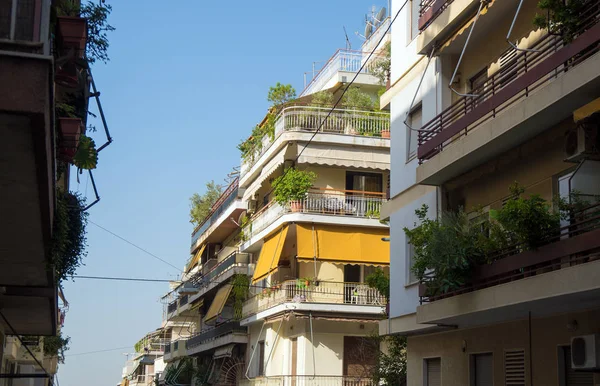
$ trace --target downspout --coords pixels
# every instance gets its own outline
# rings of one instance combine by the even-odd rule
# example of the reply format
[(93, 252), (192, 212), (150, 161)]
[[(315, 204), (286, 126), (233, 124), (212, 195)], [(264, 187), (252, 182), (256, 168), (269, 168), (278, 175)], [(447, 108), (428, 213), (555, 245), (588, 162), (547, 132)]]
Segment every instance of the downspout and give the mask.
[(266, 323), (267, 322), (263, 321), (263, 324), (259, 333), (256, 341), (250, 358), (248, 364), (248, 366), (245, 373), (245, 377), (249, 380), (250, 380), (250, 377), (248, 375), (249, 369), (256, 350), (258, 346), (258, 343), (262, 334), (262, 332)]
[(312, 320), (312, 313), (309, 313), (309, 321), (311, 336), (311, 343), (313, 355), (312, 354), (313, 360), (313, 375), (312, 380), (314, 380), (316, 376), (316, 361), (314, 345), (313, 325)]

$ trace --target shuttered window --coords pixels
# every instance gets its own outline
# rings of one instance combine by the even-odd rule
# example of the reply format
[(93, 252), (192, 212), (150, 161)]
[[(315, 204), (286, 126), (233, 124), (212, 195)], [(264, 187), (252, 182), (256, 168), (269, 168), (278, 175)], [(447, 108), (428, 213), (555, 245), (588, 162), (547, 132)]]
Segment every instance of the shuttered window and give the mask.
[(424, 374), (425, 376), (424, 382), (424, 386), (441, 386), (441, 358), (430, 358), (425, 360), (425, 370)]
[(593, 373), (591, 372), (577, 371), (572, 368), (571, 359), (571, 350), (570, 346), (563, 346), (561, 352), (562, 350), (562, 358), (558, 357), (563, 363), (561, 364), (564, 369), (563, 378), (560, 383), (561, 386), (594, 386), (593, 379)]
[(525, 386), (525, 354), (524, 350), (512, 350), (504, 352), (504, 364), (505, 386)]
[(493, 386), (493, 355), (490, 353), (486, 353), (484, 354), (475, 354), (471, 356), (470, 376), (471, 380), (471, 386)]

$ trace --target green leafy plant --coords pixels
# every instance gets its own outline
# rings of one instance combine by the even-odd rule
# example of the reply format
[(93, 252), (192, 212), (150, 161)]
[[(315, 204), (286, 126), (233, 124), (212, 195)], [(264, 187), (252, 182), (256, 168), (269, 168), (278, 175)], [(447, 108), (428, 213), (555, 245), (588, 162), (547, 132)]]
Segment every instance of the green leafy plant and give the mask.
[(87, 254), (85, 250), (87, 245), (86, 234), (87, 218), (88, 214), (82, 210), (85, 208), (85, 201), (80, 195), (72, 193), (68, 193), (58, 190), (57, 194), (51, 250), (51, 262), (54, 267), (56, 274), (56, 279), (58, 283), (75, 274), (76, 270), (82, 263), (83, 259)]
[(273, 183), (274, 200), (281, 205), (285, 205), (292, 201), (299, 201), (305, 198), (317, 176), (314, 172), (299, 170), (295, 168), (291, 168), (286, 170), (281, 176), (277, 177)]
[(390, 74), (391, 66), (391, 42), (387, 42), (383, 49), (384, 56), (380, 58), (374, 60), (373, 64), (370, 66), (370, 70), (371, 74), (378, 78), (380, 84), (385, 85)]
[(538, 8), (546, 12), (546, 15), (536, 13), (533, 22), (534, 26), (541, 28), (547, 28), (550, 34), (561, 35), (566, 43), (571, 42), (574, 38), (581, 21), (580, 21), (585, 2), (584, 0), (571, 0), (567, 1), (561, 0), (540, 0), (538, 3)]
[(560, 223), (560, 213), (552, 211), (548, 202), (536, 194), (532, 195), (527, 198), (522, 197), (524, 190), (517, 182), (510, 187), (511, 199), (507, 201), (501, 210), (490, 210), (490, 217), (494, 219), (499, 223), (510, 238), (518, 243), (525, 249), (536, 249), (550, 233), (558, 230)]
[(246, 214), (245, 213), (241, 220), (240, 227), (240, 233), (239, 237), (242, 242), (249, 240), (252, 230), (252, 223), (250, 217)]
[(307, 277), (302, 278), (296, 279), (296, 287), (299, 289), (304, 289), (309, 288), (314, 284), (315, 280), (313, 278)]
[(190, 199), (190, 222), (196, 226), (200, 225), (206, 218), (210, 214), (212, 207), (221, 195), (223, 191), (223, 186), (215, 183), (214, 180), (207, 183), (205, 192), (201, 195), (194, 193)]
[(75, 118), (78, 117), (76, 113), (76, 108), (71, 104), (62, 102), (58, 102), (55, 104), (55, 108), (56, 116), (59, 117)]
[(365, 280), (366, 284), (371, 288), (377, 289), (381, 295), (383, 295), (389, 303), (390, 295), (390, 281), (389, 276), (385, 274), (385, 273), (381, 268), (377, 268), (374, 272), (367, 276)]
[(248, 299), (249, 295), (249, 291), (250, 281), (248, 275), (239, 274), (235, 274), (232, 279), (232, 292), (234, 317), (237, 321), (242, 319), (242, 313), (243, 303)]
[(294, 88), (289, 84), (282, 84), (279, 82), (274, 86), (270, 87), (268, 94), (267, 100), (275, 106), (279, 106), (286, 103), (293, 101), (296, 97), (296, 92)]
[(349, 109), (368, 110), (373, 109), (374, 104), (372, 99), (370, 95), (360, 90), (360, 88), (356, 86), (351, 86), (348, 90), (344, 95), (341, 102), (342, 106)]
[(334, 104), (334, 96), (332, 92), (328, 90), (323, 90), (313, 94), (312, 97), (310, 104), (313, 106), (320, 107), (332, 107)]
[[(377, 353), (377, 364), (374, 368), (371, 377), (374, 385), (397, 386), (406, 385), (407, 367), (407, 342), (406, 337), (392, 335), (382, 337), (377, 335), (375, 338), (379, 344), (380, 348)], [(385, 349), (381, 349), (381, 346), (385, 346)]]
[(50, 357), (58, 356), (58, 363), (64, 363), (65, 359), (65, 352), (69, 349), (69, 345), (71, 338), (62, 336), (62, 332), (59, 331), (56, 336), (49, 336), (43, 337), (43, 347), (44, 355)]
[(80, 169), (90, 170), (96, 168), (98, 160), (98, 152), (97, 152), (94, 140), (89, 137), (85, 135), (81, 135), (79, 140), (79, 144), (76, 152), (73, 158), (73, 165)]

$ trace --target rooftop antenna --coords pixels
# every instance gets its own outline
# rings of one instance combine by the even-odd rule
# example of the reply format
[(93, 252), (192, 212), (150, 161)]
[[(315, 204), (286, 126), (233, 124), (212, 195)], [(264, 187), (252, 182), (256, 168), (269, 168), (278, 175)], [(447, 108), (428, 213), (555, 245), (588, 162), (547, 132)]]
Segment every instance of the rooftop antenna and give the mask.
[(346, 49), (348, 50), (352, 50), (351, 43), (347, 34), (347, 32), (345, 26), (343, 26), (344, 34), (345, 34), (346, 44)]
[(377, 24), (381, 24), (386, 17), (387, 15), (387, 11), (385, 7), (382, 7), (374, 18)]

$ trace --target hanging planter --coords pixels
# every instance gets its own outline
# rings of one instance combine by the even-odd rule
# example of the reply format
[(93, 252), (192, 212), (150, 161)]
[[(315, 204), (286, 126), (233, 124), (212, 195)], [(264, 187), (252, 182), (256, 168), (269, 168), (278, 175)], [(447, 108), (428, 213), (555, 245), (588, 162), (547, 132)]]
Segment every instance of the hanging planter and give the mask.
[(96, 149), (95, 142), (89, 137), (85, 135), (82, 135), (79, 142), (79, 145), (75, 154), (72, 161), (73, 165), (80, 169), (90, 170), (96, 168), (98, 159), (98, 154)]
[(59, 127), (61, 138), (59, 152), (61, 159), (62, 159), (68, 162), (72, 162), (78, 148), (80, 139), (82, 122), (80, 118), (73, 118), (61, 117), (59, 120)]
[(86, 19), (80, 17), (64, 16), (59, 16), (57, 19), (57, 26), (58, 24), (57, 35), (58, 39), (57, 44), (62, 55), (68, 55), (70, 51), (74, 51), (77, 57), (82, 58), (85, 51), (87, 32), (87, 26)]

